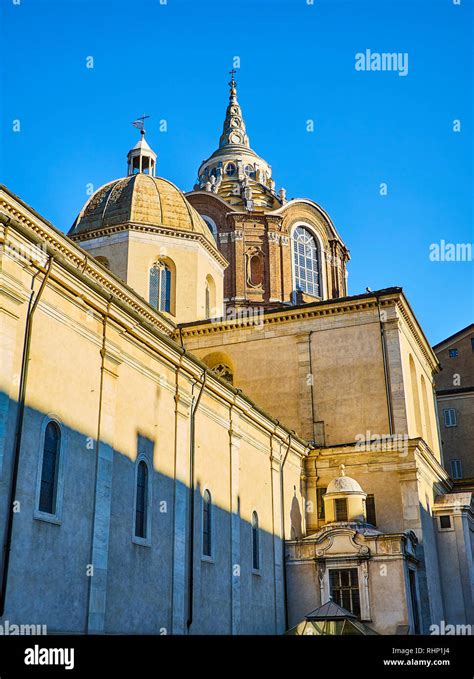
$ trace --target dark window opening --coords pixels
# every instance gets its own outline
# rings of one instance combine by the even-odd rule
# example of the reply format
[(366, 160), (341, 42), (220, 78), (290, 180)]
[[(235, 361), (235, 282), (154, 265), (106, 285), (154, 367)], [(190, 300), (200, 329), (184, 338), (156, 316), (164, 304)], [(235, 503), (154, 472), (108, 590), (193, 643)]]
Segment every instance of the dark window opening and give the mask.
[(325, 495), (327, 488), (323, 487), (317, 489), (317, 518), (321, 520), (325, 520), (325, 506), (323, 496)]
[(416, 575), (414, 570), (410, 569), (409, 572), (409, 577), (410, 595), (412, 607), (413, 620), (414, 626), (414, 633), (419, 635), (420, 631), (418, 608), (418, 604), (416, 592)]
[(148, 469), (145, 462), (141, 461), (138, 466), (137, 473), (136, 506), (135, 531), (135, 536), (144, 539), (147, 537), (147, 508), (148, 486)]
[(254, 570), (259, 570), (260, 566), (260, 556), (259, 533), (259, 529), (258, 516), (255, 510), (252, 515), (252, 564)]
[(43, 455), (39, 504), (39, 511), (54, 515), (56, 512), (57, 488), (60, 444), (60, 430), (57, 423), (50, 421), (47, 426), (45, 432)]
[(210, 492), (206, 490), (203, 496), (203, 519), (202, 532), (203, 546), (202, 545), (203, 555), (210, 557), (212, 553), (212, 501)]
[(451, 517), (447, 515), (443, 515), (445, 516), (440, 516), (440, 527), (443, 529), (447, 529), (451, 528)]
[(374, 526), (378, 525), (376, 524), (375, 498), (373, 494), (368, 494), (366, 500), (366, 518), (368, 523)]

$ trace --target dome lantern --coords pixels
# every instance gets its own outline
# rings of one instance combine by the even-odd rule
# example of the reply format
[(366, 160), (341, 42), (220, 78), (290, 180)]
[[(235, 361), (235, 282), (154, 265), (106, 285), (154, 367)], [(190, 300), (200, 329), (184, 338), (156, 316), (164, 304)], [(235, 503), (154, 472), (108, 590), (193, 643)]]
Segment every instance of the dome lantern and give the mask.
[(140, 139), (134, 147), (127, 153), (128, 167), (128, 176), (140, 173), (148, 174), (154, 177), (156, 172), (156, 164), (157, 154), (151, 148), (146, 141), (145, 136), (144, 119), (150, 116), (143, 116), (132, 123), (134, 127), (140, 128)]

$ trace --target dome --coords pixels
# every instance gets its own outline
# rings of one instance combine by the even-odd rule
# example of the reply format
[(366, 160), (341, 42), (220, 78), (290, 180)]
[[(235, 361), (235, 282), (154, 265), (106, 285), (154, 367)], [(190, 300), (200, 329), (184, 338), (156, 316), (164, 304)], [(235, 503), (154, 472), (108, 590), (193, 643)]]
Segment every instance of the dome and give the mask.
[(341, 474), (329, 482), (326, 491), (326, 495), (331, 494), (353, 494), (351, 493), (365, 494), (360, 485), (356, 480), (345, 475), (344, 470), (344, 465), (340, 465)]
[(144, 173), (137, 173), (108, 183), (97, 190), (83, 207), (69, 232), (72, 237), (88, 232), (129, 223), (134, 223), (155, 226), (162, 226), (201, 234), (215, 246), (215, 242), (210, 229), (198, 213), (190, 204), (182, 192), (173, 184), (167, 180)]

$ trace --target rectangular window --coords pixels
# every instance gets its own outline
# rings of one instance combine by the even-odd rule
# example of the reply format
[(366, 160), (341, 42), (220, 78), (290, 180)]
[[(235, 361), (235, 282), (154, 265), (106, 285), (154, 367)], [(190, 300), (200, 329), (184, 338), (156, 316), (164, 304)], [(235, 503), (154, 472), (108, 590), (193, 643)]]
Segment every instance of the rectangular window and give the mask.
[(454, 480), (461, 479), (463, 475), (462, 470), (462, 464), (461, 460), (457, 459), (452, 459), (450, 462), (451, 472), (451, 476)]
[(444, 421), (445, 427), (452, 427), (457, 426), (457, 420), (456, 411), (453, 407), (448, 409), (444, 409), (443, 411)]
[(474, 337), (470, 339), (471, 343), (471, 349), (474, 353)]
[(366, 508), (367, 522), (376, 527), (376, 520), (375, 503), (374, 494), (369, 494), (371, 495), (367, 495), (366, 502)]
[(358, 576), (358, 572), (357, 568), (349, 568), (351, 569), (329, 570), (330, 578), (330, 584), (331, 596), (335, 603), (358, 616), (360, 616), (360, 602)]
[(439, 517), (440, 524), (440, 528), (443, 529), (450, 529), (451, 527), (451, 517), (447, 515), (445, 515)]
[(335, 521), (348, 521), (347, 504), (347, 499), (335, 499)]
[(448, 353), (450, 358), (453, 358), (458, 356), (458, 349), (456, 348), (452, 349), (450, 349)]
[(325, 509), (323, 497), (327, 490), (324, 486), (324, 488), (318, 488), (317, 491), (317, 518), (321, 520), (324, 520), (325, 516)]

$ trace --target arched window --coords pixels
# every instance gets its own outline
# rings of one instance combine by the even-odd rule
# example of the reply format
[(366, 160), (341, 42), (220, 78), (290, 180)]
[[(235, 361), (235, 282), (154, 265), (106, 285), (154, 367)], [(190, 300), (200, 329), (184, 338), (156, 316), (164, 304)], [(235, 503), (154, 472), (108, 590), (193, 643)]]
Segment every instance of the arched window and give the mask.
[(233, 375), (232, 370), (226, 363), (220, 363), (215, 365), (212, 369), (213, 372), (220, 377), (226, 380), (231, 384), (233, 384)]
[(144, 460), (141, 460), (138, 465), (136, 480), (136, 495), (135, 518), (135, 537), (147, 539), (148, 525), (147, 527), (148, 519), (148, 467)]
[(293, 233), (293, 255), (295, 282), (296, 290), (300, 290), (314, 296), (321, 296), (320, 267), (320, 257), (319, 248), (315, 238), (311, 232), (303, 226), (297, 226)]
[(211, 557), (212, 553), (212, 500), (210, 492), (206, 489), (203, 495), (202, 527), (202, 552), (204, 556)]
[(226, 164), (225, 171), (225, 172), (227, 176), (234, 176), (236, 172), (236, 167), (234, 163), (230, 162)]
[(214, 220), (208, 216), (206, 215), (201, 215), (206, 224), (211, 232), (215, 240), (217, 241), (218, 237), (218, 231), (217, 226)]
[(252, 564), (253, 570), (260, 570), (260, 546), (259, 542), (260, 538), (259, 533), (259, 527), (258, 516), (256, 510), (252, 514)]
[(45, 430), (41, 477), (39, 500), (39, 511), (52, 515), (56, 514), (56, 507), (60, 448), (60, 440), (61, 434), (58, 424), (51, 420), (47, 425)]
[(151, 268), (149, 274), (149, 300), (151, 305), (158, 310), (169, 312), (171, 311), (171, 270), (164, 262), (156, 262)]
[(206, 276), (205, 285), (205, 318), (208, 319), (212, 317), (217, 314), (216, 301), (216, 286), (213, 278), (210, 274)]

